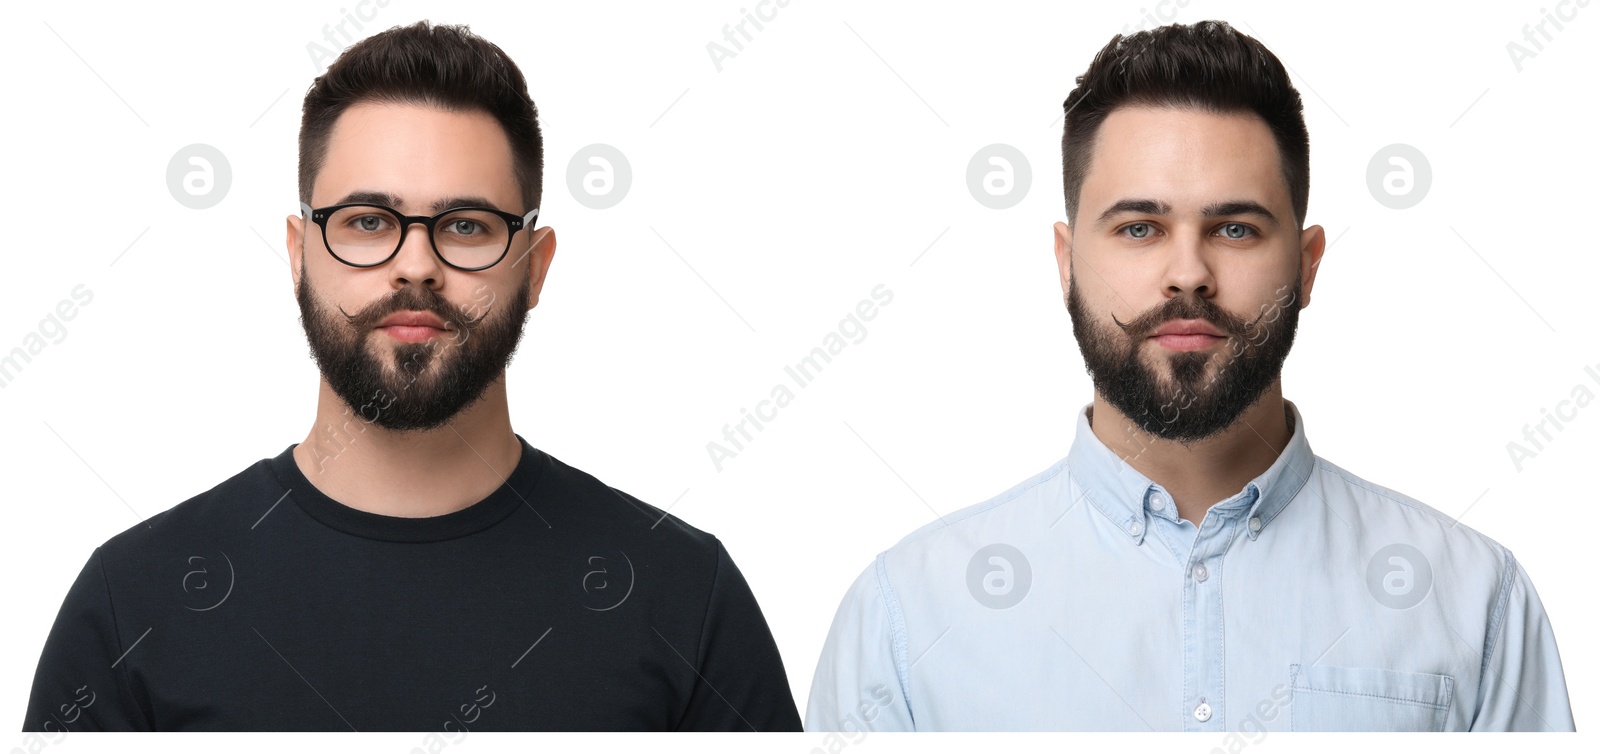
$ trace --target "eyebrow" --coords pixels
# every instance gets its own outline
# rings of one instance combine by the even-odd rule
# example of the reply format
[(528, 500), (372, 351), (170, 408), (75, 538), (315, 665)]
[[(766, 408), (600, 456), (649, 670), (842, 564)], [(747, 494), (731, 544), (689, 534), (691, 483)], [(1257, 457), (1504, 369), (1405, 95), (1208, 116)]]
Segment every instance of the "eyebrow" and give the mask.
[(1225, 202), (1215, 203), (1202, 208), (1202, 216), (1210, 218), (1243, 215), (1253, 215), (1265, 220), (1268, 224), (1276, 226), (1278, 221), (1275, 215), (1264, 206), (1254, 201), (1246, 200), (1236, 200)]
[(1107, 208), (1096, 220), (1096, 225), (1105, 225), (1108, 220), (1117, 215), (1131, 213), (1157, 215), (1165, 215), (1171, 212), (1171, 206), (1163, 202), (1147, 199), (1122, 199)]
[[(1247, 215), (1258, 216), (1272, 226), (1278, 225), (1277, 217), (1264, 206), (1257, 202), (1249, 200), (1233, 200), (1213, 203), (1202, 208), (1201, 215), (1207, 218)], [(1123, 199), (1108, 207), (1096, 220), (1096, 225), (1104, 225), (1115, 216), (1128, 213), (1154, 215), (1166, 215), (1172, 212), (1171, 205), (1160, 201), (1148, 199)]]
[[(359, 190), (347, 194), (335, 204), (375, 204), (397, 209), (405, 203), (398, 197), (383, 191)], [(463, 207), (484, 207), (501, 209), (486, 198), (479, 196), (458, 196), (445, 198), (434, 201), (430, 208), (435, 213)]]

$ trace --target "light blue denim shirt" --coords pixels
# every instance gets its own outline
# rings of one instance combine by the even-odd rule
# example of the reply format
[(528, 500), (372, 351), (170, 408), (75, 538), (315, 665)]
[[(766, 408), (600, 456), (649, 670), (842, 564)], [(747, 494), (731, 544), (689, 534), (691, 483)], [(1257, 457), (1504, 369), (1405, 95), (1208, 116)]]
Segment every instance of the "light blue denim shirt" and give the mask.
[(1507, 548), (1417, 501), (1364, 480), (1312, 454), (1298, 410), (1288, 404), (1294, 427), (1291, 441), (1268, 470), (1208, 510), (1198, 527), (1180, 518), (1166, 491), (1120, 459), (1093, 434), (1084, 410), (1068, 457), (989, 501), (940, 517), (878, 556), (844, 595), (819, 661), (805, 717), (809, 730), (1141, 730), (1261, 733), (1280, 730), (1573, 730), (1574, 724), (1552, 629), (1531, 582)]

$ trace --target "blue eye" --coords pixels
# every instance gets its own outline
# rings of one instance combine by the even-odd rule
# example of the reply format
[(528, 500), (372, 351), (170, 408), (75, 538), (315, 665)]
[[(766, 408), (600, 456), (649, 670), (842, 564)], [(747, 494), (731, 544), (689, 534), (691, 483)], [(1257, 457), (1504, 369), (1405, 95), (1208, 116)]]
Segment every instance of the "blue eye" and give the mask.
[(388, 221), (385, 217), (375, 214), (370, 214), (357, 217), (351, 221), (357, 229), (363, 232), (376, 232), (382, 230), (382, 225)]
[(1227, 223), (1219, 229), (1224, 237), (1233, 240), (1240, 240), (1254, 233), (1254, 230), (1248, 226), (1238, 223)]
[(1151, 226), (1147, 223), (1140, 222), (1128, 225), (1123, 229), (1129, 237), (1137, 239), (1147, 238), (1152, 230)]

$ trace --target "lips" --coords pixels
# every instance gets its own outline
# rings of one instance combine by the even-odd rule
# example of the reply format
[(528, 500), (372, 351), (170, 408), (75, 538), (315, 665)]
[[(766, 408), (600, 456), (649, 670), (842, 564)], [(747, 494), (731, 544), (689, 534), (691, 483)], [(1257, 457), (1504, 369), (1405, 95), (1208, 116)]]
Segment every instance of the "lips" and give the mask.
[(439, 317), (429, 312), (408, 311), (392, 314), (379, 323), (377, 327), (426, 327), (441, 330), (447, 329), (444, 323)]
[(1225, 341), (1227, 336), (1208, 322), (1198, 319), (1170, 320), (1159, 327), (1149, 338), (1170, 351), (1188, 352), (1209, 349)]
[(1204, 320), (1194, 319), (1186, 320), (1171, 320), (1163, 324), (1153, 333), (1152, 337), (1173, 336), (1197, 336), (1226, 337), (1225, 334)]

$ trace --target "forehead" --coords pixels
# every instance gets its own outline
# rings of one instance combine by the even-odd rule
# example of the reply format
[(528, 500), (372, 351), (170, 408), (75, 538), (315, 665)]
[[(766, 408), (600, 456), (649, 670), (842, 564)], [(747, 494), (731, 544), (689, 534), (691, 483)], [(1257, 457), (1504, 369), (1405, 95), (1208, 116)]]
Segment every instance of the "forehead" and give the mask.
[(1214, 113), (1192, 108), (1128, 106), (1111, 111), (1100, 126), (1082, 189), (1080, 206), (1091, 213), (1126, 198), (1156, 199), (1179, 207), (1197, 207), (1223, 198), (1253, 200), (1275, 209), (1288, 208), (1290, 200), (1276, 143), (1265, 121), (1253, 113)]
[(502, 209), (514, 209), (520, 204), (510, 143), (499, 123), (485, 111), (455, 112), (421, 105), (366, 102), (350, 106), (340, 115), (331, 132), (322, 168), (317, 175), (314, 192), (318, 205), (338, 200), (352, 190), (383, 191), (405, 199), (402, 211), (416, 211), (435, 198), (466, 195), (485, 196), (496, 201)]

